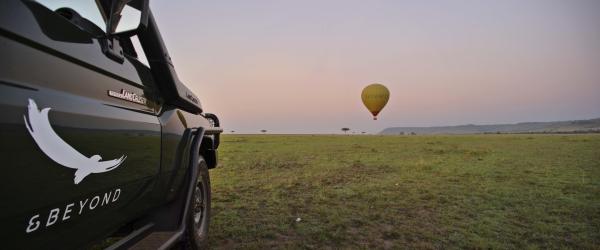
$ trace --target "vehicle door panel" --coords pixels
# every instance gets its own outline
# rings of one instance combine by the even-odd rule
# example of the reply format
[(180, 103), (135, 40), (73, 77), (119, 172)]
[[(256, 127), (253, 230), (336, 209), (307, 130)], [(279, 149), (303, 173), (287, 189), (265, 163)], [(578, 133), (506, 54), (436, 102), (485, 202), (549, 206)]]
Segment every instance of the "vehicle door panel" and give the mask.
[[(3, 154), (3, 174), (0, 178), (0, 200), (0, 217), (3, 239), (7, 239), (9, 248), (44, 248), (47, 243), (61, 242), (61, 249), (78, 248), (105, 234), (120, 224), (152, 206), (151, 195), (160, 166), (160, 125), (157, 117), (158, 105), (150, 82), (142, 82), (147, 76), (127, 60), (122, 65), (104, 57), (96, 40), (87, 44), (70, 43), (65, 41), (53, 41), (44, 35), (31, 11), (20, 1), (3, 1), (0, 22), (0, 107), (0, 150)], [(28, 131), (25, 120), (30, 99), (34, 101), (40, 110), (49, 107), (48, 118), (53, 130), (70, 146), (86, 157), (100, 155), (104, 161), (126, 156), (125, 162), (108, 172), (89, 174), (78, 184), (74, 184), (74, 169), (60, 165), (47, 156), (36, 143)], [(118, 92), (122, 89), (141, 95), (145, 93), (149, 103), (144, 105), (112, 97), (107, 94), (109, 90)], [(40, 224), (36, 230), (26, 232), (34, 216)], [(17, 18), (18, 22), (7, 20), (6, 16)], [(99, 197), (96, 206), (92, 207), (95, 197)], [(57, 208), (59, 212), (55, 221), (53, 215)], [(109, 202), (102, 201), (109, 192)], [(14, 8), (6, 11), (7, 4)]]

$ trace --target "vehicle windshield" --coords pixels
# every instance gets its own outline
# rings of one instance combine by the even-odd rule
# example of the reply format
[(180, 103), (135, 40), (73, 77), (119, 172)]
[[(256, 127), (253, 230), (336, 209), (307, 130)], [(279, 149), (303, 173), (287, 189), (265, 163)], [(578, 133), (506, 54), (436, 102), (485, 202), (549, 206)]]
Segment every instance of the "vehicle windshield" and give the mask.
[(51, 10), (55, 11), (61, 8), (69, 8), (74, 10), (82, 17), (88, 20), (94, 24), (99, 28), (104, 31), (106, 26), (105, 18), (99, 8), (96, 1), (92, 0), (75, 0), (77, 1), (69, 0), (37, 0), (35, 1), (45, 6)]

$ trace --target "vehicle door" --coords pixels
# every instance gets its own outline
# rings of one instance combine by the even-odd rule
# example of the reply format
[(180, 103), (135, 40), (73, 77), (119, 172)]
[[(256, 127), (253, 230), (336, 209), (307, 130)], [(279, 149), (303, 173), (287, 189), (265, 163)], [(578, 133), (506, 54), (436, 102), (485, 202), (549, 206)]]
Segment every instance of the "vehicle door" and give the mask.
[[(123, 37), (123, 50), (106, 46), (112, 41), (105, 36), (105, 16), (94, 0), (52, 1), (29, 1), (8, 0), (0, 2), (0, 115), (0, 153), (3, 161), (0, 179), (0, 232), (6, 249), (56, 248), (61, 249), (80, 248), (106, 235), (119, 226), (152, 206), (152, 192), (160, 165), (160, 126), (157, 116), (160, 106), (149, 69), (137, 60), (127, 37)], [(113, 54), (107, 53), (107, 49), (112, 49)]]

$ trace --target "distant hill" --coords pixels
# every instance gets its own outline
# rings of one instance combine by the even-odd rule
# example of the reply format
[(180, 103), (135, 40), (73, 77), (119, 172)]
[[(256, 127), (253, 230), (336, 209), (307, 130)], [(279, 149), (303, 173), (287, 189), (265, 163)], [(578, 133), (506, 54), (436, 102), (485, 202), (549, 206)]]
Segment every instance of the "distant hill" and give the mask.
[(473, 125), (473, 124), (453, 126), (425, 127), (395, 127), (387, 128), (380, 132), (380, 134), (392, 135), (416, 133), (417, 134), (471, 134), (494, 133), (557, 133), (580, 132), (600, 132), (600, 118), (595, 118), (597, 119), (567, 121), (545, 122), (530, 122), (511, 124), (481, 125)]

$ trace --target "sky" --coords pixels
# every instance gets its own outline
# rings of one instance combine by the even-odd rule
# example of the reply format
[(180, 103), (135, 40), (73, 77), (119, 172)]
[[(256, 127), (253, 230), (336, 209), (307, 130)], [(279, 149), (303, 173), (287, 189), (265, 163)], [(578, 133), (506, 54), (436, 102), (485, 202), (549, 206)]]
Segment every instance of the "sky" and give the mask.
[[(205, 111), (217, 114), (226, 132), (257, 133), (264, 128), (271, 133), (341, 133), (340, 128), (348, 127), (357, 132), (377, 133), (388, 126), (435, 126), (469, 124), (484, 124), (600, 118), (600, 1), (594, 0), (469, 0), (404, 1), (396, 0), (290, 0), (162, 1), (153, 0), (150, 5), (181, 80), (199, 96)], [(359, 98), (363, 87), (372, 83), (383, 83), (391, 92), (390, 100), (375, 122)]]

